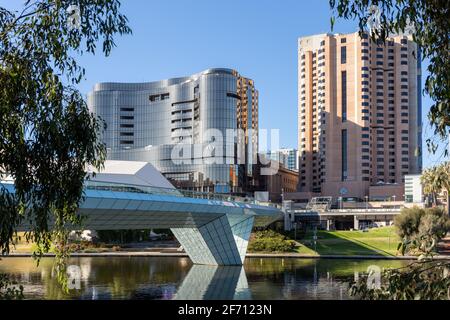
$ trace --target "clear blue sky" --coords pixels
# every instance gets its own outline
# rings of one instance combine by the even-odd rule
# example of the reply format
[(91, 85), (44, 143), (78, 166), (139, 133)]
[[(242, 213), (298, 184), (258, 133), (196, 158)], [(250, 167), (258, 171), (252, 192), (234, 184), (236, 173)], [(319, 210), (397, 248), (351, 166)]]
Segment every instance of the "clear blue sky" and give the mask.
[[(188, 75), (213, 67), (224, 67), (236, 69), (244, 76), (254, 79), (260, 94), (259, 114), (260, 128), (280, 128), (280, 147), (297, 147), (297, 38), (302, 36), (330, 32), (330, 19), (331, 13), (327, 0), (215, 0), (122, 0), (122, 9), (129, 19), (134, 35), (117, 38), (117, 45), (110, 57), (105, 58), (99, 53), (95, 56), (84, 56), (80, 60), (86, 68), (86, 80), (79, 86), (82, 92), (87, 93), (96, 82), (112, 81), (129, 82), (144, 82)], [(338, 20), (333, 32), (356, 32), (357, 22)], [(431, 133), (427, 125), (426, 115), (432, 102), (424, 96), (423, 103), (424, 141)], [(424, 162), (425, 166), (435, 163), (439, 156), (429, 156), (424, 145)], [(0, 0), (0, 4), (9, 8), (20, 5), (19, 0), (12, 5), (12, 0)]]

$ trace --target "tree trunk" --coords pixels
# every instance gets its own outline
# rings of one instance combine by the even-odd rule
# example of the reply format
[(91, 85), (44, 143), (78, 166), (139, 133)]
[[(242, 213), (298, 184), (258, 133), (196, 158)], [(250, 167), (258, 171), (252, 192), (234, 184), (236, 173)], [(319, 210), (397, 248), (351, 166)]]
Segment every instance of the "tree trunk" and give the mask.
[(447, 199), (446, 203), (447, 201), (446, 205), (447, 213), (450, 217), (450, 190), (447, 190)]

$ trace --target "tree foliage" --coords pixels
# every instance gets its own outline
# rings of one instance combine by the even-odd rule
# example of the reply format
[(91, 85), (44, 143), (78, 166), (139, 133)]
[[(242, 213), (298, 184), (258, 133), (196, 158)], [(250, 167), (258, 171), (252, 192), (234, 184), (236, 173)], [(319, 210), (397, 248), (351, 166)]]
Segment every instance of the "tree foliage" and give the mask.
[(405, 252), (412, 253), (418, 253), (426, 256), (434, 254), (438, 243), (450, 230), (450, 217), (440, 208), (425, 209), (417, 207), (411, 208), (404, 208), (401, 213), (401, 214), (395, 217), (394, 222), (396, 230), (402, 241), (399, 247), (404, 255)]
[[(434, 102), (429, 112), (428, 117), (435, 134), (443, 139), (448, 138), (450, 123), (450, 20), (450, 6), (448, 1), (412, 0), (329, 0), (333, 13), (331, 21), (333, 26), (336, 17), (358, 21), (360, 30), (364, 31), (370, 16), (369, 8), (373, 5), (377, 5), (381, 13), (380, 19), (381, 25), (372, 35), (373, 39), (385, 41), (390, 34), (403, 32), (412, 25), (413, 29), (412, 36), (420, 47), (424, 58), (429, 59), (428, 74), (426, 79), (425, 90)], [(438, 147), (431, 137), (427, 141), (433, 152)]]
[[(56, 240), (63, 249), (68, 235), (63, 226), (69, 224), (76, 224), (80, 222), (77, 210), (83, 195), (83, 182), (86, 176), (86, 165), (101, 167), (107, 150), (98, 135), (104, 127), (104, 122), (89, 112), (85, 100), (76, 87), (84, 79), (85, 69), (77, 63), (77, 58), (85, 52), (95, 54), (97, 45), (102, 45), (101, 50), (107, 57), (115, 45), (114, 36), (131, 33), (127, 18), (119, 12), (120, 4), (119, 0), (26, 0), (20, 12), (12, 11), (0, 6), (0, 118), (2, 122), (0, 129), (0, 177), (11, 176), (14, 180), (15, 192), (11, 192), (0, 183), (0, 245), (2, 254), (8, 253), (16, 227), (20, 224), (26, 224), (30, 231), (26, 233), (26, 238), (38, 244), (38, 255), (49, 250), (52, 241)], [(75, 6), (79, 12), (75, 13), (69, 6)], [(78, 19), (75, 24), (71, 23), (74, 18)]]
[(20, 300), (24, 298), (23, 292), (23, 288), (24, 289), (22, 285), (16, 286), (17, 284), (9, 279), (6, 274), (0, 274), (0, 300)]
[(397, 269), (386, 269), (381, 272), (381, 282), (379, 286), (370, 281), (373, 275), (369, 274), (362, 277), (355, 283), (351, 287), (350, 291), (351, 295), (357, 296), (365, 300), (450, 300), (450, 262), (428, 260), (414, 262), (403, 268)]

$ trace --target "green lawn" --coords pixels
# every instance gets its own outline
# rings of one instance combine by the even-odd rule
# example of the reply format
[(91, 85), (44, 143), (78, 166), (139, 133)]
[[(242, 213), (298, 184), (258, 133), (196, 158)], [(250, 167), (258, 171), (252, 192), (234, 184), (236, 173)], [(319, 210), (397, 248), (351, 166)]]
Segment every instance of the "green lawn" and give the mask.
[(312, 232), (308, 232), (303, 239), (298, 241), (301, 244), (295, 249), (299, 253), (313, 255), (397, 255), (397, 246), (400, 240), (395, 232), (394, 227), (372, 228), (368, 232), (356, 231), (318, 231), (316, 244), (314, 244)]

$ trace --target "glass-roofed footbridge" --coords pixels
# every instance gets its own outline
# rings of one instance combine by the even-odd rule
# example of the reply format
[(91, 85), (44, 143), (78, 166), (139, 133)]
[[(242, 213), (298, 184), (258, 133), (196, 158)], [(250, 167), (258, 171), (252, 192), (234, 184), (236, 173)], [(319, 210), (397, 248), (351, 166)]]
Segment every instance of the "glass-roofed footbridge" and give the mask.
[[(105, 181), (86, 181), (85, 183), (84, 199), (79, 208), (79, 213), (85, 217), (82, 226), (77, 226), (73, 229), (107, 230), (165, 228), (170, 228), (186, 252), (194, 263), (213, 265), (241, 265), (244, 260), (251, 231), (253, 226), (265, 226), (280, 218), (282, 213), (279, 207), (259, 204), (251, 199), (219, 194), (179, 190), (172, 188), (136, 185), (127, 183), (117, 183)], [(14, 193), (14, 184), (2, 183), (3, 187)]]

